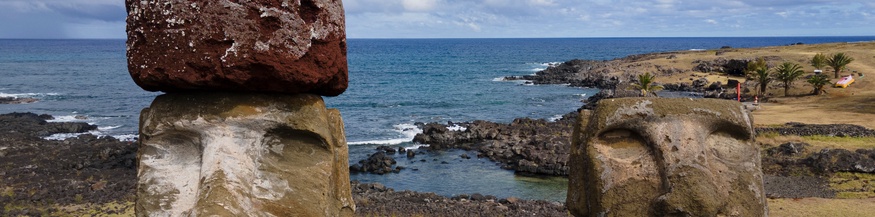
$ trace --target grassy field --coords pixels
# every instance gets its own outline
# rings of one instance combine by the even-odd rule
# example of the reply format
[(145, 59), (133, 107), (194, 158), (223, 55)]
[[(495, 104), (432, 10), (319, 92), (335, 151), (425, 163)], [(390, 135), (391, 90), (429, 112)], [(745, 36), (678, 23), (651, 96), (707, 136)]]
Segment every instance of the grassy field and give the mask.
[[(754, 59), (760, 57), (769, 57), (780, 60), (769, 61), (768, 64), (775, 66), (787, 61), (803, 66), (806, 74), (802, 76), (812, 75), (814, 69), (808, 62), (817, 53), (831, 54), (841, 52), (855, 59), (841, 75), (854, 73), (855, 83), (846, 88), (826, 88), (827, 94), (817, 96), (811, 95), (813, 88), (802, 79), (796, 81), (789, 91), (789, 96), (784, 96), (783, 87), (774, 82), (766, 93), (772, 96), (769, 102), (761, 103), (759, 109), (753, 112), (755, 126), (775, 126), (790, 122), (798, 122), (810, 124), (832, 124), (843, 123), (859, 125), (875, 130), (875, 68), (875, 42), (864, 43), (840, 43), (805, 45), (781, 46), (745, 49), (726, 49), (718, 50), (700, 51), (686, 51), (673, 53), (643, 61), (643, 63), (631, 63), (624, 67), (643, 73), (656, 71), (657, 65), (663, 68), (692, 69), (698, 60), (710, 61), (718, 58), (731, 59)], [(838, 192), (838, 197), (854, 199), (833, 199), (813, 198), (791, 199), (769, 199), (770, 216), (872, 216), (875, 209), (875, 175), (867, 174), (839, 173), (830, 178), (831, 187)], [(875, 148), (875, 138), (858, 138), (811, 136), (782, 136), (776, 135), (759, 135), (756, 140), (766, 147), (775, 146), (791, 141), (808, 143), (812, 145), (806, 152), (810, 153), (825, 148), (841, 148), (850, 150)], [(695, 79), (706, 78), (709, 82), (720, 81), (724, 83), (730, 79), (745, 81), (744, 77), (731, 77), (714, 73), (687, 72), (658, 76), (656, 81), (662, 83), (690, 82)], [(834, 72), (831, 68), (822, 69), (833, 83), (840, 79), (833, 78)], [(755, 84), (749, 84), (746, 88), (756, 91)], [(862, 77), (856, 73), (863, 73)]]

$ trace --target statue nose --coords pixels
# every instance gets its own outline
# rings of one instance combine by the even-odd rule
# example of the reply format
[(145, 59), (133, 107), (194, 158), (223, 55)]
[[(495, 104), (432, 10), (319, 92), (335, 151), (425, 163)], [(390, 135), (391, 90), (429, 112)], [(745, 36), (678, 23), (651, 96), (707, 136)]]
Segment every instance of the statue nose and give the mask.
[(724, 200), (717, 190), (719, 190), (707, 172), (698, 168), (688, 167), (682, 167), (663, 176), (663, 182), (666, 186), (666, 192), (658, 197), (653, 205), (655, 210), (659, 216), (716, 216), (718, 213), (718, 208), (723, 206)]
[(719, 193), (720, 189), (715, 184), (713, 174), (710, 170), (707, 155), (705, 151), (705, 141), (696, 136), (695, 129), (676, 128), (671, 131), (662, 131), (667, 133), (662, 135), (662, 142), (655, 144), (656, 160), (657, 165), (660, 169), (660, 178), (665, 192), (655, 200), (654, 209), (660, 216), (716, 216), (718, 207), (722, 207), (723, 199)]

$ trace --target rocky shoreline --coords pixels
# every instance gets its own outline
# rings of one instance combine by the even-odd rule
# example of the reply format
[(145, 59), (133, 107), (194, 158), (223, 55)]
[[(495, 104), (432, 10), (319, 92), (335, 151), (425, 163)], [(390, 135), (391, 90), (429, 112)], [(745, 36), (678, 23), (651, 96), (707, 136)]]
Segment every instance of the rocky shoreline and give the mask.
[[(468, 130), (460, 131), (449, 131), (447, 125), (433, 123), (425, 124), (424, 132), (415, 136), (414, 142), (431, 145), (427, 149), (441, 150), (454, 148), (479, 151), (478, 157), (487, 157), (500, 164), (503, 168), (526, 174), (566, 176), (568, 152), (571, 140), (571, 125), (575, 117), (571, 112), (553, 123), (545, 120), (517, 119), (509, 124), (502, 124), (485, 121), (476, 121), (469, 123), (449, 123), (455, 126), (465, 126)], [(812, 172), (806, 174), (820, 174), (830, 172), (859, 172), (870, 173), (875, 172), (875, 149), (869, 150), (862, 149), (854, 152), (842, 149), (828, 149), (806, 156), (800, 155), (808, 145), (803, 143), (788, 143), (765, 150), (764, 166), (790, 164), (787, 159), (793, 159), (794, 167), (810, 168)], [(826, 125), (794, 123), (788, 123), (782, 127), (765, 127), (755, 128), (758, 133), (776, 132), (782, 135), (810, 136), (814, 135), (848, 137), (875, 137), (875, 131), (861, 126), (846, 124), (832, 124)], [(788, 175), (772, 170), (781, 175)]]
[[(9, 206), (0, 215), (7, 216), (26, 215), (35, 216), (66, 211), (54, 207), (73, 206), (80, 204), (96, 204), (117, 203), (123, 205), (111, 207), (89, 207), (100, 213), (120, 213), (129, 211), (135, 194), (137, 144), (108, 137), (98, 137), (86, 134), (63, 140), (46, 140), (41, 138), (57, 133), (84, 133), (97, 127), (86, 123), (46, 122), (52, 116), (27, 113), (0, 114), (0, 164), (4, 169), (0, 174), (3, 184), (0, 188), (0, 202)], [(461, 131), (450, 131), (446, 125), (431, 123), (422, 125), (427, 129), (416, 141), (435, 143), (428, 148), (432, 150), (451, 149), (477, 150), (479, 157), (489, 158), (505, 168), (524, 174), (547, 174), (561, 177), (567, 174), (567, 157), (571, 123), (576, 117), (570, 114), (554, 122), (544, 120), (518, 119), (512, 123), (503, 124), (480, 121), (468, 123), (451, 123), (466, 128)], [(405, 214), (413, 213), (425, 216), (452, 216), (475, 213), (482, 216), (567, 216), (563, 203), (515, 198), (502, 198), (474, 193), (450, 198), (430, 193), (394, 190), (377, 183), (352, 183), (358, 216)], [(837, 194), (829, 188), (826, 174), (838, 172), (875, 173), (875, 149), (851, 151), (842, 149), (826, 149), (816, 152), (806, 149), (809, 145), (798, 143), (788, 143), (764, 150), (763, 159), (767, 196), (778, 198), (816, 197), (831, 198)], [(836, 134), (823, 125), (805, 125), (790, 123), (794, 130), (782, 132), (808, 135), (813, 132), (832, 135)], [(397, 151), (396, 147), (383, 147), (376, 152)], [(863, 132), (872, 132), (867, 129), (851, 125), (847, 129), (859, 129)], [(384, 155), (383, 160), (392, 159), (391, 155)]]
[[(650, 72), (657, 76), (670, 76), (686, 74), (691, 74), (688, 80), (665, 83), (656, 83), (663, 86), (665, 91), (688, 92), (700, 93), (704, 98), (715, 98), (732, 99), (737, 97), (734, 88), (741, 81), (730, 79), (725, 83), (718, 81), (710, 81), (706, 78), (698, 76), (692, 73), (720, 73), (732, 76), (744, 76), (744, 69), (750, 60), (746, 59), (728, 59), (720, 57), (709, 60), (695, 60), (690, 63), (696, 66), (689, 69), (683, 69), (655, 64), (643, 61), (657, 59), (676, 59), (681, 52), (664, 52), (656, 53), (633, 55), (618, 59), (598, 61), (574, 59), (547, 68), (532, 75), (514, 76), (507, 76), (503, 80), (525, 80), (529, 83), (538, 85), (549, 84), (566, 84), (572, 87), (598, 88), (602, 90), (602, 97), (588, 101), (594, 102), (602, 98), (633, 96), (638, 94), (633, 91), (627, 91), (629, 85), (637, 80), (637, 75), (646, 72)], [(782, 58), (775, 56), (763, 57), (769, 61), (781, 61)], [(717, 56), (725, 52), (734, 51), (730, 48), (722, 48), (716, 52)], [(745, 89), (743, 98), (751, 98), (750, 90)], [(741, 86), (749, 86), (746, 82)]]
[(39, 101), (39, 100), (35, 98), (19, 97), (0, 97), (0, 104), (24, 104), (33, 103)]
[(568, 176), (568, 159), (571, 144), (570, 139), (573, 127), (574, 113), (569, 113), (559, 120), (552, 122), (540, 119), (519, 118), (508, 124), (502, 124), (485, 121), (476, 121), (468, 123), (452, 123), (455, 125), (465, 127), (464, 131), (449, 131), (446, 125), (431, 123), (423, 125), (423, 133), (416, 135), (412, 141), (429, 145), (427, 150), (459, 149), (478, 151), (478, 157), (485, 157), (499, 163), (502, 168), (513, 170), (520, 173), (545, 175)]
[[(73, 215), (70, 206), (85, 210), (83, 215), (100, 214), (131, 214), (135, 195), (137, 146), (135, 142), (121, 141), (112, 137), (98, 137), (87, 133), (63, 140), (47, 140), (42, 138), (57, 133), (84, 133), (98, 127), (86, 123), (48, 122), (53, 116), (28, 113), (0, 114), (0, 168), (0, 204), (4, 204), (4, 209), (0, 209), (0, 216), (22, 216)], [(476, 194), (455, 196), (451, 198), (434, 194), (409, 191), (397, 191), (377, 183), (360, 183), (353, 181), (352, 188), (357, 207), (356, 216), (394, 215), (455, 216), (467, 215), (487, 216), (567, 216), (563, 203), (535, 200), (527, 200), (516, 198), (497, 198), (493, 196)], [(116, 204), (112, 206), (100, 206), (103, 204)]]

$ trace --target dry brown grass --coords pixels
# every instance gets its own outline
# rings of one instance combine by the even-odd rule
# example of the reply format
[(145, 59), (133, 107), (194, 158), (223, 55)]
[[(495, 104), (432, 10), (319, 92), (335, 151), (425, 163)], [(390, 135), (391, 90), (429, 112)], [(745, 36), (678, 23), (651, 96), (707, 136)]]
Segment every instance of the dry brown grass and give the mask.
[(875, 198), (865, 199), (835, 199), (813, 198), (791, 199), (785, 197), (780, 199), (769, 199), (768, 202), (770, 216), (777, 217), (821, 217), (828, 216), (843, 217), (866, 216), (872, 216), (875, 209)]
[[(846, 75), (852, 72), (863, 73), (864, 77), (855, 76), (857, 81), (847, 88), (826, 88), (828, 94), (820, 96), (809, 95), (813, 88), (803, 80), (796, 81), (790, 92), (790, 96), (783, 96), (783, 87), (772, 86), (766, 93), (773, 95), (772, 102), (762, 104), (761, 108), (753, 113), (757, 125), (782, 124), (788, 122), (800, 122), (814, 124), (847, 123), (860, 125), (870, 128), (875, 128), (875, 109), (875, 42), (864, 43), (839, 43), (767, 47), (744, 49), (723, 49), (721, 55), (716, 55), (716, 50), (702, 51), (685, 51), (661, 55), (649, 60), (624, 64), (619, 68), (634, 72), (656, 72), (657, 64), (663, 68), (675, 68), (683, 70), (690, 70), (698, 64), (692, 63), (697, 60), (713, 60), (718, 58), (733, 59), (754, 59), (758, 57), (778, 57), (782, 60), (770, 61), (769, 64), (774, 65), (787, 61), (799, 64), (808, 73), (802, 76), (812, 75), (814, 68), (807, 62), (817, 53), (831, 54), (842, 52), (855, 59), (842, 74)], [(686, 72), (674, 74), (669, 76), (663, 75), (657, 77), (656, 82), (664, 83), (691, 82), (691, 79), (706, 78), (711, 82), (718, 81), (725, 83), (729, 79), (744, 81), (743, 77), (729, 77), (715, 73)], [(823, 72), (832, 77), (833, 71), (827, 67)], [(755, 84), (751, 84), (746, 87), (756, 92)], [(671, 59), (667, 59), (671, 55), (675, 56)], [(834, 83), (838, 79), (832, 79)]]
[(756, 141), (766, 147), (772, 147), (789, 142), (803, 142), (811, 145), (812, 146), (807, 148), (807, 153), (816, 152), (824, 148), (828, 148), (837, 149), (835, 148), (845, 149), (853, 151), (859, 149), (870, 149), (875, 148), (875, 138), (871, 137), (840, 137), (818, 136), (784, 136), (767, 134), (769, 135), (760, 135), (756, 137)]

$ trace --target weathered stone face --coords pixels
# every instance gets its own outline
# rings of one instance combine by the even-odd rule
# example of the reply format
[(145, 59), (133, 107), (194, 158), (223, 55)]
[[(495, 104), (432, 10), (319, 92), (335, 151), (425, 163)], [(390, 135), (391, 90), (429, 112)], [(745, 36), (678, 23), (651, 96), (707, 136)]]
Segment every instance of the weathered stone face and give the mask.
[(571, 167), (567, 203), (570, 211), (576, 216), (767, 216), (763, 185), (759, 147), (754, 143), (750, 117), (739, 102), (725, 100), (703, 99), (623, 98), (602, 100), (594, 112), (582, 111), (579, 125), (575, 127), (570, 163)]
[(134, 81), (142, 88), (149, 91), (214, 90), (295, 93), (311, 93), (329, 96), (340, 95), (348, 86), (344, 14), (341, 0), (262, 0), (240, 1), (225, 0), (211, 1), (185, 0), (154, 0), (150, 1), (126, 0), (127, 13), (127, 45), (128, 69)]
[(307, 94), (292, 95), (216, 93), (172, 93), (157, 97), (149, 108), (143, 110), (141, 114), (139, 161), (136, 212), (140, 216), (351, 216), (355, 209), (351, 194), (348, 166), (348, 153), (339, 111), (326, 109), (321, 97)]

